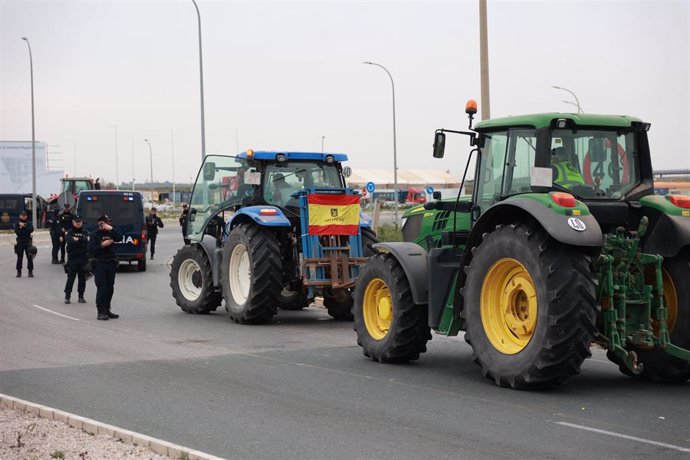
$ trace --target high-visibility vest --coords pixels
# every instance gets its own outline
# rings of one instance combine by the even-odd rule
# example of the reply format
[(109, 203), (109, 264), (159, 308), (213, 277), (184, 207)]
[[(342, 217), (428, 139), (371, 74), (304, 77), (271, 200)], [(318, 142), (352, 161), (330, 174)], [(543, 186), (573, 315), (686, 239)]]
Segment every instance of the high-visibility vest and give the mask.
[(556, 177), (554, 182), (563, 187), (568, 188), (577, 185), (584, 185), (585, 182), (581, 174), (570, 161), (562, 161), (553, 165), (556, 172)]

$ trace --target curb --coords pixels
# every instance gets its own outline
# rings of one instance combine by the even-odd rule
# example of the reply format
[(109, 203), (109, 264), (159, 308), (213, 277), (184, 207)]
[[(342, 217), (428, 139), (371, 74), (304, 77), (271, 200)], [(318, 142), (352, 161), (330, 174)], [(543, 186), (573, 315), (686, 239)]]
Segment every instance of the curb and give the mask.
[(189, 460), (222, 460), (224, 459), (203, 452), (187, 448), (162, 440), (83, 417), (63, 411), (16, 398), (0, 393), (0, 405), (16, 410), (35, 414), (42, 418), (62, 422), (93, 435), (104, 434), (128, 444), (147, 447), (159, 454), (168, 456), (176, 459), (182, 457), (185, 453)]

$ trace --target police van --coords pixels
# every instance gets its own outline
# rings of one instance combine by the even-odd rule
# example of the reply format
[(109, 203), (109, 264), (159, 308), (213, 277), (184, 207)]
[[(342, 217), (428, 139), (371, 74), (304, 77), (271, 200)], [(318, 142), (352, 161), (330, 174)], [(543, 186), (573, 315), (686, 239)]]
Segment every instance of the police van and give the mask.
[(83, 218), (83, 227), (90, 233), (97, 230), (97, 220), (99, 216), (105, 214), (112, 218), (112, 227), (122, 234), (124, 240), (115, 244), (114, 249), (119, 262), (137, 262), (138, 271), (146, 271), (147, 234), (142, 195), (138, 192), (117, 191), (109, 190), (86, 190), (79, 193), (77, 204), (77, 213)]

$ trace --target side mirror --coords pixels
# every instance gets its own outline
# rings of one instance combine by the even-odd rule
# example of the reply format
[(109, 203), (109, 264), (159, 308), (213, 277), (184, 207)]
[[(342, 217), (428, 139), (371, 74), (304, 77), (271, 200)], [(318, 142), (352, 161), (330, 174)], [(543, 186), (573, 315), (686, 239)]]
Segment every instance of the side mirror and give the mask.
[(433, 149), (433, 158), (444, 158), (445, 142), (445, 137), (446, 137), (444, 132), (439, 131), (435, 133)]
[(342, 173), (343, 177), (348, 178), (351, 176), (352, 172), (352, 170), (350, 166), (346, 166), (342, 169)]
[(593, 138), (589, 140), (589, 154), (591, 162), (600, 163), (606, 161), (606, 152), (605, 139), (601, 138)]
[(203, 179), (208, 182), (213, 181), (215, 177), (216, 167), (215, 163), (213, 162), (208, 162), (204, 164), (203, 173)]
[(440, 191), (434, 191), (432, 195), (434, 200), (438, 200), (442, 199), (442, 192)]

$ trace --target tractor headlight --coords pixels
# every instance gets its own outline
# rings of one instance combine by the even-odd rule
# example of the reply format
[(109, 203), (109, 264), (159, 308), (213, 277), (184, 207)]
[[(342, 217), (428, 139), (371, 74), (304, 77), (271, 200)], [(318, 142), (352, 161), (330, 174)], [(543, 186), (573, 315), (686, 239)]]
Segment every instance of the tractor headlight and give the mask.
[(276, 161), (281, 163), (287, 161), (287, 157), (284, 153), (280, 153), (276, 155)]
[(327, 155), (325, 158), (325, 162), (329, 164), (333, 164), (335, 161), (333, 155)]

